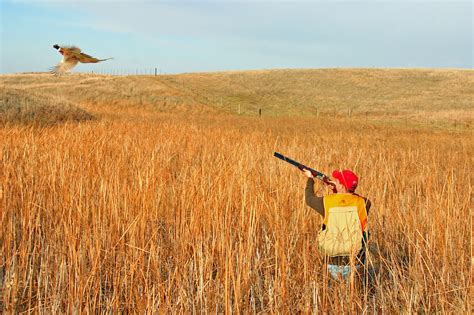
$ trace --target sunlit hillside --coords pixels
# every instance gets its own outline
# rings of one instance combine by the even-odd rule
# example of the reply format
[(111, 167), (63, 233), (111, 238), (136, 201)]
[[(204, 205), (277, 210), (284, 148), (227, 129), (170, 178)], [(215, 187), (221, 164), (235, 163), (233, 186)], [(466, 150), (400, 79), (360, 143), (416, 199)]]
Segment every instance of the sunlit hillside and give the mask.
[[(0, 146), (2, 164), (0, 176), (0, 313), (78, 314), (83, 313), (144, 313), (184, 314), (196, 313), (321, 314), (471, 314), (472, 181), (474, 146), (471, 123), (473, 112), (473, 72), (439, 70), (283, 70), (250, 72), (118, 77), (78, 74), (57, 78), (45, 74), (1, 75)], [(370, 235), (368, 261), (375, 275), (370, 284), (330, 282), (316, 239), (323, 218), (304, 204), (305, 177), (298, 169), (273, 157), (276, 150), (328, 174), (335, 168), (351, 168), (361, 177), (357, 193), (369, 197), (373, 205), (369, 214)], [(326, 192), (319, 182), (315, 188)], [(262, 118), (255, 112), (262, 107)]]
[(115, 76), (80, 74), (71, 74), (58, 78), (45, 74), (8, 75), (0, 76), (0, 80), (6, 88), (24, 89), (42, 93), (54, 98), (63, 99), (85, 105), (124, 107), (136, 106), (149, 107), (159, 111), (206, 112), (222, 112), (246, 115), (258, 115), (260, 109), (263, 116), (305, 115), (320, 116), (355, 117), (385, 121), (413, 122), (433, 124), (471, 124), (474, 120), (474, 71), (465, 70), (364, 69), (320, 69), (318, 70), (280, 70), (186, 74), (149, 76)]

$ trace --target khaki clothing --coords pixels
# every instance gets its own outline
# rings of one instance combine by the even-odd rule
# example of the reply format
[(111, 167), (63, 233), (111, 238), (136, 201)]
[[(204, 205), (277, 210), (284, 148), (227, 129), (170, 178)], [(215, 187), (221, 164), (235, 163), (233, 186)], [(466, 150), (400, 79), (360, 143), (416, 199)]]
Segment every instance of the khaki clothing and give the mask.
[[(317, 197), (314, 193), (314, 180), (310, 177), (307, 182), (305, 193), (305, 198), (307, 205), (318, 212), (324, 219), (320, 233), (326, 233), (326, 227), (328, 216), (328, 209), (339, 204), (343, 206), (345, 202), (349, 205), (356, 205), (358, 209), (361, 226), (362, 248), (357, 255), (357, 259), (362, 263), (365, 259), (365, 244), (367, 237), (367, 216), (372, 203), (365, 197), (358, 196), (357, 194), (332, 194), (325, 197)], [(329, 264), (338, 265), (348, 265), (350, 261), (349, 257), (340, 256), (338, 257), (327, 257)]]

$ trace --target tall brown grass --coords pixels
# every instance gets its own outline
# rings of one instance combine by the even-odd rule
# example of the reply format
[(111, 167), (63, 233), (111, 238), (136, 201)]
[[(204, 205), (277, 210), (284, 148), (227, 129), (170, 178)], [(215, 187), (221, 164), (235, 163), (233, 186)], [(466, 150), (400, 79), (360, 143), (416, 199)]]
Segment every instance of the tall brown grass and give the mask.
[[(67, 124), (49, 128), (18, 126), (0, 129), (2, 159), (0, 197), (2, 312), (27, 311), (50, 313), (150, 311), (176, 313), (206, 312), (267, 313), (325, 312), (338, 313), (470, 313), (470, 256), (473, 143), (471, 132), (434, 131), (372, 125), (351, 120), (307, 118), (265, 118), (156, 114), (144, 112), (137, 116), (124, 116), (78, 124)], [(369, 257), (379, 268), (374, 288), (328, 284), (323, 262), (315, 244), (321, 218), (304, 204), (305, 179), (299, 171), (271, 157), (275, 149), (325, 172), (341, 167), (354, 169), (361, 177), (359, 192), (373, 201), (369, 222), (372, 248), (379, 248)]]

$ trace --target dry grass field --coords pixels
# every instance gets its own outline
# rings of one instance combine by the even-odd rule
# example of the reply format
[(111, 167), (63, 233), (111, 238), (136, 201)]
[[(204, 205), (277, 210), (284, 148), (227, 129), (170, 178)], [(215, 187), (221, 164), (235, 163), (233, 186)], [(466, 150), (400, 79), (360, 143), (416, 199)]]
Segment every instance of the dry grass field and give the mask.
[[(164, 87), (166, 80), (195, 80), (197, 94), (199, 78), (189, 75), (161, 78), (152, 94), (141, 91), (153, 87), (138, 82), (158, 80), (151, 77), (107, 77), (75, 75), (58, 79), (40, 75), (2, 76), (3, 98), (12, 91), (50, 96), (55, 104), (62, 101), (74, 104), (96, 118), (86, 120), (73, 118), (56, 124), (6, 122), (0, 129), (2, 167), (0, 171), (0, 249), (1, 311), (5, 313), (153, 312), (174, 313), (471, 313), (472, 177), (474, 143), (468, 118), (473, 116), (472, 71), (441, 72), (419, 81), (448, 76), (457, 90), (446, 89), (436, 95), (425, 93), (419, 108), (403, 109), (401, 94), (410, 92), (393, 88), (391, 93), (398, 102), (391, 110), (388, 103), (371, 109), (405, 121), (402, 111), (406, 110), (410, 123), (388, 123), (376, 118), (308, 115), (314, 110), (306, 106), (300, 115), (232, 115), (228, 109), (220, 110), (220, 96), (203, 88), (200, 93), (210, 100), (205, 102), (173, 86)], [(327, 173), (336, 168), (350, 168), (360, 175), (359, 193), (370, 198), (374, 204), (368, 217), (371, 234), (369, 261), (378, 270), (371, 286), (339, 283), (329, 285), (322, 258), (317, 249), (316, 238), (322, 219), (304, 204), (305, 178), (299, 171), (271, 156), (276, 150)], [(437, 112), (429, 104), (437, 104), (439, 110), (452, 116), (434, 115), (442, 128), (416, 120), (417, 113)], [(154, 101), (176, 97), (179, 102), (156, 105)], [(466, 125), (455, 127), (445, 121), (454, 118)], [(453, 98), (460, 107), (440, 101)], [(321, 94), (330, 95), (334, 87), (329, 85)], [(245, 73), (230, 73), (247, 81)], [(365, 84), (376, 87), (378, 78)], [(285, 114), (298, 111), (292, 105)], [(224, 74), (201, 74), (207, 78)], [(117, 96), (107, 93), (115, 87)]]
[(177, 112), (224, 113), (235, 114), (239, 112), (246, 116), (256, 116), (260, 108), (264, 116), (282, 117), (307, 115), (325, 117), (349, 117), (361, 119), (376, 120), (386, 123), (392, 122), (432, 124), (431, 127), (457, 124), (473, 126), (474, 118), (474, 106), (472, 100), (474, 93), (474, 72), (466, 70), (394, 69), (318, 69), (314, 70), (279, 70), (235, 72), (200, 73), (173, 75), (147, 76), (116, 76), (76, 74), (60, 78), (55, 78), (48, 74), (34, 74), (2, 76), (1, 81), (10, 88), (22, 89), (77, 103), (102, 107), (111, 105), (115, 111), (117, 108), (144, 107), (163, 112)]

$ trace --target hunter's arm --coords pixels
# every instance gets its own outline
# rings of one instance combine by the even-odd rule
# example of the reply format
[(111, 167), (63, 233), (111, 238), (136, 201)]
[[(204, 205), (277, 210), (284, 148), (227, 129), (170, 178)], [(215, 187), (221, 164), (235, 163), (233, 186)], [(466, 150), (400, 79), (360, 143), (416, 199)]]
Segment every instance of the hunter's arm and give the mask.
[(305, 200), (307, 205), (315, 210), (320, 214), (321, 214), (323, 217), (325, 212), (324, 209), (323, 197), (316, 197), (314, 193), (314, 181), (312, 178), (308, 178), (305, 191)]

